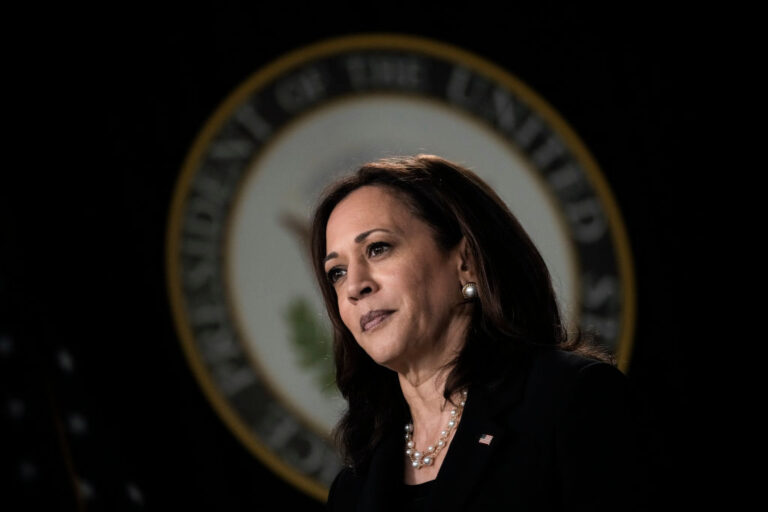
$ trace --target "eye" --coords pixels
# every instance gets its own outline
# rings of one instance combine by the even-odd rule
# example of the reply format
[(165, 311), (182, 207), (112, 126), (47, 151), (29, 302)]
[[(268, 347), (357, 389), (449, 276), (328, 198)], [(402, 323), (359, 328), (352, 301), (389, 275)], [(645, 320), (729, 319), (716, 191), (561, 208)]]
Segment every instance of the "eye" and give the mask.
[(347, 272), (345, 270), (339, 267), (333, 267), (328, 271), (327, 276), (329, 282), (333, 285)]
[(390, 249), (391, 245), (385, 242), (374, 242), (367, 247), (367, 253), (369, 257), (373, 257), (377, 256), (386, 252)]

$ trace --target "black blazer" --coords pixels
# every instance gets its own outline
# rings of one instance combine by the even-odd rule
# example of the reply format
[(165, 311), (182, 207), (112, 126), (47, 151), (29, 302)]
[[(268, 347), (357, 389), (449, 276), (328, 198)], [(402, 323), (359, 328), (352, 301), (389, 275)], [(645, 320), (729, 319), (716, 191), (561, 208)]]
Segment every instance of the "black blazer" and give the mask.
[[(636, 419), (632, 407), (633, 399), (627, 378), (612, 365), (558, 350), (542, 351), (523, 360), (504, 382), (494, 388), (470, 387), (463, 415), (436, 479), (427, 509), (442, 512), (475, 511), (640, 510), (645, 472), (639, 467)], [(404, 478), (404, 433), (399, 430), (385, 437), (375, 451), (368, 468), (356, 475), (350, 468), (343, 469), (331, 485), (327, 509), (334, 511), (390, 511), (402, 509), (401, 495)], [(488, 445), (478, 442), (486, 434), (494, 437)]]

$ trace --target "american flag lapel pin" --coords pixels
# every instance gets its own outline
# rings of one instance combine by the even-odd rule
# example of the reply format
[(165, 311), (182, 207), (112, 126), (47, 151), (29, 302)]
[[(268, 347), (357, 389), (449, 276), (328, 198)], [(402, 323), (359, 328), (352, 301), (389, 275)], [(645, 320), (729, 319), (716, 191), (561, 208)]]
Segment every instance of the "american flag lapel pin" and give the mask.
[(490, 445), (492, 440), (493, 440), (493, 436), (489, 434), (484, 434), (479, 438), (478, 442), (482, 444), (489, 445)]

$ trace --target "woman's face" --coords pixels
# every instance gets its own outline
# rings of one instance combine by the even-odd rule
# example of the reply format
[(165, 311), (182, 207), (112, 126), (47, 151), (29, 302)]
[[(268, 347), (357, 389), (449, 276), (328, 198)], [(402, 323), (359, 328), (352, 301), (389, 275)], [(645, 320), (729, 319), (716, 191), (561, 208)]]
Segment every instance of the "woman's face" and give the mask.
[(352, 192), (339, 203), (331, 213), (326, 229), (326, 274), (336, 292), (341, 319), (367, 354), (377, 363), (403, 374), (421, 365), (442, 365), (462, 347), (470, 316), (461, 293), (461, 285), (471, 278), (463, 263), (464, 240), (447, 253), (439, 248), (428, 225), (410, 213), (407, 205), (386, 188), (374, 186), (364, 186)]

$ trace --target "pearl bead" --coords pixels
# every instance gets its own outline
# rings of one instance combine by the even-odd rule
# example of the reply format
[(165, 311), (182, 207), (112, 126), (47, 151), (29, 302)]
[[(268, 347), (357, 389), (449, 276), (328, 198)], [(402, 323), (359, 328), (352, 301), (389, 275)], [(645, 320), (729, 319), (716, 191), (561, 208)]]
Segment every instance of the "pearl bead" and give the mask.
[[(447, 440), (451, 432), (457, 425), (465, 404), (465, 400), (462, 400), (457, 407), (452, 408), (450, 412), (450, 419), (445, 429), (440, 432), (440, 437), (436, 443), (427, 447), (424, 452), (418, 451), (415, 446), (415, 442), (413, 439), (414, 426), (412, 422), (405, 425), (405, 439), (407, 448), (404, 453), (411, 461), (412, 468), (419, 469), (425, 466), (429, 466), (433, 465), (441, 450), (447, 446)], [(461, 393), (466, 400), (467, 394), (466, 390)]]

